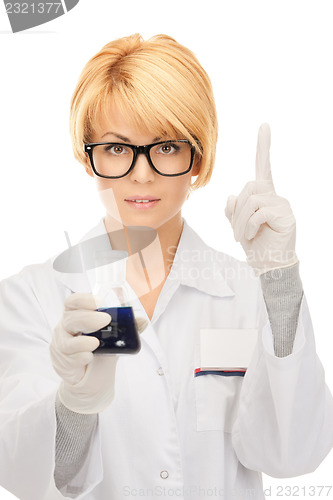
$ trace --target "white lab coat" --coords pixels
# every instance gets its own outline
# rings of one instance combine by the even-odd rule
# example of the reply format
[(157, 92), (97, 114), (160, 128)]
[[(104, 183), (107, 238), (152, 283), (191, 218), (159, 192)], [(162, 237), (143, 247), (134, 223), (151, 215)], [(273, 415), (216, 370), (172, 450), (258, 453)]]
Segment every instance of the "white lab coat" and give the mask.
[[(61, 275), (52, 268), (53, 258), (41, 264), (26, 267), (19, 273), (1, 282), (0, 295), (1, 402), (0, 407), (0, 484), (23, 500), (52, 500), (64, 498), (91, 500), (119, 500), (129, 498), (175, 498), (185, 500), (198, 500), (209, 497), (231, 500), (263, 499), (261, 472), (276, 477), (289, 477), (307, 473), (316, 469), (333, 446), (333, 401), (324, 379), (324, 371), (316, 353), (311, 321), (305, 297), (302, 301), (293, 353), (285, 358), (275, 358), (271, 331), (259, 279), (255, 277), (247, 264), (209, 248), (185, 222), (172, 269), (159, 297), (152, 320), (141, 336), (142, 348), (137, 355), (121, 356), (117, 366), (115, 400), (99, 416), (98, 428), (92, 440), (88, 459), (65, 493), (57, 490), (53, 481), (56, 425), (54, 405), (59, 379), (50, 362), (49, 345), (54, 327), (62, 316), (64, 299), (71, 291), (86, 291), (87, 282), (81, 275)], [(194, 370), (200, 367), (199, 330), (208, 329), (259, 329), (258, 341), (245, 377), (210, 375), (194, 376)], [(84, 237), (89, 238), (106, 232), (103, 220)], [(136, 307), (144, 311), (138, 299)]]

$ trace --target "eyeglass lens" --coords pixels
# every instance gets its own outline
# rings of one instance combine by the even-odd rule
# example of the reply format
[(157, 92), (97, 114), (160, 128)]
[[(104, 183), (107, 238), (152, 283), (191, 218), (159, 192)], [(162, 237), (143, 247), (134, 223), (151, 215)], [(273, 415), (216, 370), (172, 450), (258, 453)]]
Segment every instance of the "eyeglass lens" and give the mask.
[[(191, 144), (184, 142), (175, 141), (156, 145), (151, 148), (149, 153), (151, 161), (155, 168), (163, 174), (179, 174), (188, 170), (191, 162)], [(120, 176), (125, 174), (129, 169), (132, 164), (134, 153), (132, 149), (124, 144), (118, 143), (107, 144), (95, 146), (93, 150), (93, 160), (96, 171), (101, 175), (110, 176)]]

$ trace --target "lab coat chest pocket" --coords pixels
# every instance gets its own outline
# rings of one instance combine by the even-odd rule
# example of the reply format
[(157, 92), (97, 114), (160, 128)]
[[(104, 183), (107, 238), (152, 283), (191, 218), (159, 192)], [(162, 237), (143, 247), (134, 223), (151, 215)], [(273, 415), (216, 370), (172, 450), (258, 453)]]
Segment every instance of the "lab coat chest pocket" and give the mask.
[(251, 329), (201, 329), (196, 346), (196, 368), (194, 376), (197, 431), (217, 430), (231, 433), (233, 425), (237, 416), (240, 393), (245, 372), (253, 353), (257, 338), (257, 330)]
[(204, 374), (206, 375), (196, 376), (194, 381), (195, 385), (197, 425), (197, 431), (218, 430), (230, 433), (237, 414), (240, 391), (243, 377), (239, 376), (225, 376), (214, 374)]

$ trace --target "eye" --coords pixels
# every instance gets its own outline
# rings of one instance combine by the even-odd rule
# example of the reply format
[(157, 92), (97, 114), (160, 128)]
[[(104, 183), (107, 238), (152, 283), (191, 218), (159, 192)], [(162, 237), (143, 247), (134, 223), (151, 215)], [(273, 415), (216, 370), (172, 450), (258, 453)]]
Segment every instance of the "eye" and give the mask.
[(175, 153), (179, 151), (180, 147), (177, 144), (168, 142), (161, 145), (160, 146), (156, 152), (159, 154), (169, 155)]
[(128, 148), (127, 149), (124, 145), (118, 144), (112, 144), (105, 146), (105, 151), (110, 153), (115, 156), (118, 156), (129, 153)]

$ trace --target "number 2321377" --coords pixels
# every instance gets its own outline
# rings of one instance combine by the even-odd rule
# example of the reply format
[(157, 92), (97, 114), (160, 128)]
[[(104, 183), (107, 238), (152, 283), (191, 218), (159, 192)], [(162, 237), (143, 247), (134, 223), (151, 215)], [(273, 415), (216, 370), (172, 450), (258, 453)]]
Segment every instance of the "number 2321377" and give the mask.
[(53, 13), (57, 14), (59, 10), (62, 6), (61, 2), (44, 2), (20, 3), (16, 2), (14, 3), (6, 3), (5, 6), (6, 12), (9, 14), (46, 14)]

